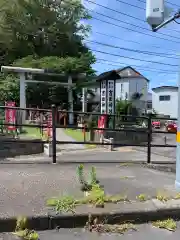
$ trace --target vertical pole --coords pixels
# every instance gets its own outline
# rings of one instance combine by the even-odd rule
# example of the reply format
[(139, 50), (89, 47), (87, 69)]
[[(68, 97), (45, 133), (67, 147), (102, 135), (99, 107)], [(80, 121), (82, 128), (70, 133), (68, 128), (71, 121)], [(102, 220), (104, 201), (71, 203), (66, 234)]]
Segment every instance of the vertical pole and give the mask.
[(87, 90), (88, 89), (84, 88), (82, 90), (82, 112), (87, 112)]
[(176, 151), (176, 174), (175, 187), (177, 191), (180, 191), (180, 73), (179, 71), (178, 86), (178, 104), (177, 102), (178, 106), (178, 114), (177, 118), (178, 122), (177, 134), (176, 139), (177, 144)]
[(68, 95), (69, 109), (70, 113), (69, 114), (69, 123), (70, 125), (74, 124), (73, 108), (73, 95), (72, 82), (72, 78), (70, 74), (68, 77), (68, 85), (69, 83), (68, 88)]
[[(25, 79), (25, 75), (26, 74), (22, 73), (20, 75), (20, 108), (26, 108), (26, 88)], [(26, 111), (24, 110), (19, 111), (21, 112), (22, 125), (23, 124), (25, 124), (26, 115)]]
[(52, 161), (54, 165), (56, 162), (56, 109), (55, 105), (52, 105)]
[(151, 115), (149, 115), (148, 122), (148, 141), (147, 156), (147, 163), (151, 163), (151, 146), (152, 132), (152, 125), (151, 120), (152, 122)]

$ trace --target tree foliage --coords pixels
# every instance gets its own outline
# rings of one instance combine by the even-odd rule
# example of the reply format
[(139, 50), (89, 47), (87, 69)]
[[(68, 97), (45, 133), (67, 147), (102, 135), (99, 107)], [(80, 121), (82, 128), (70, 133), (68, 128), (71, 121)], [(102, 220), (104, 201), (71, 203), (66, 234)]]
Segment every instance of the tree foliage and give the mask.
[[(95, 61), (95, 59), (91, 52), (84, 43), (84, 39), (88, 34), (90, 29), (89, 25), (83, 23), (90, 18), (89, 12), (85, 9), (80, 0), (67, 0), (63, 1), (47, 0), (0, 0), (1, 13), (0, 24), (0, 51), (1, 55), (0, 62), (1, 65), (11, 65), (25, 67), (30, 67), (52, 69), (56, 72), (71, 73), (81, 73), (83, 72), (89, 75), (93, 74), (94, 72), (91, 66)], [(28, 103), (40, 105), (45, 102), (50, 103), (54, 102), (67, 101), (67, 94), (63, 88), (56, 85), (57, 86), (52, 86), (40, 83), (38, 84), (28, 84), (27, 91), (27, 99)], [(0, 97), (0, 101), (9, 100), (16, 100), (18, 103), (18, 86), (18, 82), (16, 76), (3, 74), (0, 81), (2, 93)], [(53, 80), (48, 77), (43, 77), (43, 80), (48, 81)]]

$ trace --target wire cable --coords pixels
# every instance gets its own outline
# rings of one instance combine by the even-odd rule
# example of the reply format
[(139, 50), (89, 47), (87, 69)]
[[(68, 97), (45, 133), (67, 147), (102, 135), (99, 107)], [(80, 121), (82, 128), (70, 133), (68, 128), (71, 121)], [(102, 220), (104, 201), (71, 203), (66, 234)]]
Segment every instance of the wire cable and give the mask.
[(173, 56), (177, 56), (179, 55), (175, 55), (164, 53), (159, 53), (155, 52), (143, 51), (134, 49), (126, 48), (115, 45), (108, 44), (92, 40), (86, 40), (86, 42), (92, 43), (100, 45), (109, 47), (122, 50), (127, 51), (143, 54), (157, 56), (165, 58), (174, 59), (179, 60), (180, 54), (179, 57), (175, 58), (177, 57), (173, 57)]
[[(92, 32), (100, 35), (105, 36), (116, 39), (123, 41), (137, 44), (142, 46), (142, 42), (135, 41), (128, 39), (123, 39), (119, 37), (113, 35), (109, 35), (109, 34), (97, 31), (94, 31)], [(150, 46), (145, 44), (145, 46), (151, 47), (159, 49), (162, 49), (162, 47), (163, 46), (158, 46), (153, 44), (154, 45), (150, 45)], [(163, 49), (165, 49), (173, 52), (173, 54), (177, 51), (176, 49), (166, 48), (168, 47), (164, 48), (164, 46)], [(144, 43), (143, 44), (144, 46)]]
[[(178, 69), (177, 71), (172, 71), (172, 69), (167, 70), (163, 69), (155, 68), (143, 67), (139, 65), (132, 64), (131, 66), (134, 67), (141, 69), (143, 69), (147, 71), (162, 72), (160, 73), (174, 74), (178, 73)], [(98, 60), (96, 61), (101, 61), (106, 62), (111, 65), (112, 64), (113, 66), (117, 66), (118, 67), (120, 65), (127, 66), (127, 64), (117, 61), (108, 60), (100, 58), (95, 58)], [(115, 63), (117, 64), (114, 64)]]
[[(154, 35), (152, 35), (148, 33), (143, 32), (129, 28), (125, 27), (126, 26), (121, 26), (114, 23), (109, 22), (98, 18), (97, 17), (93, 17), (93, 19), (109, 24), (117, 27), (125, 29), (130, 31), (139, 33), (144, 35), (149, 36), (156, 38), (157, 38), (171, 42), (173, 42), (179, 44), (180, 44), (180, 42), (172, 40), (173, 39), (168, 39)], [(100, 15), (105, 16), (105, 15), (98, 13)], [(117, 19), (114, 20), (118, 21)]]
[[(84, 0), (92, 4), (94, 4), (98, 6), (106, 9), (117, 13), (123, 15), (137, 20), (142, 22), (147, 23), (146, 20), (144, 20), (140, 18), (127, 14), (118, 10), (113, 9), (98, 3), (96, 3), (90, 0)], [(174, 31), (180, 33), (180, 31), (178, 31), (173, 29), (169, 29), (167, 30)], [(169, 36), (168, 34), (161, 33), (157, 33), (160, 34)], [(176, 38), (178, 37), (171, 36), (169, 37), (173, 37)], [(89, 9), (91, 11), (95, 11), (90, 9)], [(130, 23), (124, 22), (125, 23), (129, 24)], [(147, 30), (151, 31), (152, 30), (146, 29)], [(108, 17), (107, 14), (106, 16)], [(122, 20), (121, 22), (123, 22)], [(139, 25), (138, 27), (140, 27)]]
[(178, 65), (165, 63), (153, 61), (140, 59), (138, 58), (129, 57), (117, 54), (107, 52), (101, 51), (95, 49), (91, 49), (92, 51), (103, 54), (113, 56), (120, 57), (128, 59), (140, 61), (150, 63), (160, 64), (163, 65), (175, 67), (179, 67)]

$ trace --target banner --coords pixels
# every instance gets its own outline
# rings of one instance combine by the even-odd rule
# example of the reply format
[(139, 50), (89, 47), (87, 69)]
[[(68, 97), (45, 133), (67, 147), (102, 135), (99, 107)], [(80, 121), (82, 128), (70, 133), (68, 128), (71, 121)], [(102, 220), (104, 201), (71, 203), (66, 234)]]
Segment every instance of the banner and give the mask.
[(50, 137), (51, 139), (52, 135), (52, 114), (49, 114), (47, 122), (47, 133), (48, 137)]
[[(5, 109), (5, 119), (6, 123), (13, 124), (17, 123), (16, 122), (16, 109)], [(7, 102), (6, 101), (5, 106), (10, 107), (15, 107), (15, 102)], [(7, 129), (12, 131), (17, 129), (16, 128), (15, 126), (14, 126), (7, 126)]]
[[(98, 128), (100, 128), (104, 129), (105, 127), (107, 116), (105, 115), (103, 115), (99, 118), (98, 123)], [(98, 130), (98, 132), (102, 134), (104, 131), (102, 130)]]

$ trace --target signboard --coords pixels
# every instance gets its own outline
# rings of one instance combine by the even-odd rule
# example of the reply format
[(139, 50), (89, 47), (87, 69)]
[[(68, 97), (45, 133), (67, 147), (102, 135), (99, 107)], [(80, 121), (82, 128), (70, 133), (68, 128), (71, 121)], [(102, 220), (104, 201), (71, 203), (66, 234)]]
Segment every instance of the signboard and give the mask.
[[(16, 109), (5, 109), (5, 119), (6, 123), (13, 124), (17, 123), (16, 122)], [(7, 102), (6, 101), (5, 106), (10, 107), (15, 107), (15, 102)], [(14, 126), (7, 126), (7, 129), (11, 131), (16, 130), (16, 127)]]

